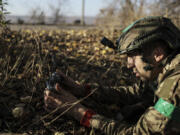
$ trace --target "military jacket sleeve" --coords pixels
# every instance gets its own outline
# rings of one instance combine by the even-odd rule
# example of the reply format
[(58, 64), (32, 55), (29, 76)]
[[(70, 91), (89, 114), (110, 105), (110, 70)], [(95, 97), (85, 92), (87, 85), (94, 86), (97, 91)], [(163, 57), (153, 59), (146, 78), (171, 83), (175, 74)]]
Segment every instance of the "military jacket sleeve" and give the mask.
[(132, 86), (128, 86), (110, 87), (99, 87), (98, 91), (96, 91), (96, 93), (92, 95), (95, 100), (101, 100), (100, 102), (106, 103), (106, 101), (109, 105), (109, 103), (116, 104), (116, 103), (119, 104), (119, 103), (124, 104), (133, 104), (137, 102), (141, 101), (145, 99), (146, 99), (147, 102), (147, 98), (148, 99), (152, 100), (153, 98), (153, 90), (148, 87), (148, 88), (142, 83), (137, 83), (139, 84), (135, 84)]
[[(163, 111), (159, 111), (155, 106), (150, 106), (140, 118), (137, 122), (136, 124), (132, 125), (127, 124), (120, 121), (111, 120), (99, 115), (93, 115), (91, 119), (90, 120), (90, 126), (94, 128), (99, 129), (105, 133), (107, 135), (151, 135), (156, 134), (165, 135), (180, 134), (180, 122), (178, 118), (179, 115), (180, 117), (180, 112), (176, 112), (176, 115), (174, 115), (175, 111), (174, 109), (167, 117), (163, 112)], [(166, 79), (160, 84), (158, 88), (156, 93), (157, 97), (158, 97), (156, 103), (154, 104), (157, 104), (158, 100), (162, 99), (172, 105), (176, 108), (180, 107), (180, 74), (173, 76)], [(169, 110), (168, 109), (165, 105), (164, 108), (164, 112), (165, 111)]]

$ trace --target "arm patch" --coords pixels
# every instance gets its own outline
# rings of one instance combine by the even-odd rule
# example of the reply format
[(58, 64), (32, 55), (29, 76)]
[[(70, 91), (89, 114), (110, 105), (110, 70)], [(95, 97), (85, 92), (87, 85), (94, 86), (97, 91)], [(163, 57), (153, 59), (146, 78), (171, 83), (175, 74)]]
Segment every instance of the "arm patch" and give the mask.
[(180, 122), (180, 108), (178, 107), (176, 107), (172, 104), (166, 101), (161, 98), (156, 102), (156, 103), (154, 107), (155, 109), (156, 110), (166, 117), (168, 117), (170, 119), (174, 120), (178, 122)]

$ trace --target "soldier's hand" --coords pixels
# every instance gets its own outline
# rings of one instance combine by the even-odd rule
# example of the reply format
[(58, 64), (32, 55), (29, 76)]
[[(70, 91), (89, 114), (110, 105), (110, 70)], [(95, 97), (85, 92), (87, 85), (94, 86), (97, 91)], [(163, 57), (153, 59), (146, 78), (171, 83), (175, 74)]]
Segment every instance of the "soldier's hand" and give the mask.
[(70, 91), (73, 95), (80, 96), (85, 96), (88, 92), (89, 87), (90, 86), (86, 85), (79, 84), (76, 82), (71, 78), (67, 76), (62, 72), (59, 70), (57, 70), (58, 75), (61, 77), (62, 77), (62, 84), (60, 84), (64, 89)]
[(55, 93), (47, 89), (44, 92), (44, 98), (45, 106), (46, 110), (51, 111), (55, 110), (56, 108), (59, 113), (63, 113), (66, 112), (66, 114), (70, 115), (75, 118), (75, 119), (80, 120), (83, 115), (84, 115), (86, 108), (82, 105), (79, 103), (77, 98), (67, 91), (63, 89), (58, 85), (60, 84), (56, 84), (56, 89), (58, 93)]

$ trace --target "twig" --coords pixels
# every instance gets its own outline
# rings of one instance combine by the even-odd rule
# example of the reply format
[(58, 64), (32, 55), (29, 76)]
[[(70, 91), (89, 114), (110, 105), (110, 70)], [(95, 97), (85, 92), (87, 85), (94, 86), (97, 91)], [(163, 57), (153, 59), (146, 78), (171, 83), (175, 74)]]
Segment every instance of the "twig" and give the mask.
[[(92, 93), (90, 93), (86, 96), (79, 100), (73, 103), (72, 104), (72, 105), (59, 115), (49, 122), (44, 124), (47, 126), (53, 123), (54, 122), (67, 112), (71, 109), (76, 105), (78, 104), (93, 94), (97, 89), (97, 88), (94, 89), (90, 92)], [(59, 107), (52, 112), (51, 114), (55, 112), (61, 108), (63, 106)], [(40, 119), (43, 120), (49, 116), (49, 114), (45, 116)], [(66, 103), (65, 106), (67, 105)]]

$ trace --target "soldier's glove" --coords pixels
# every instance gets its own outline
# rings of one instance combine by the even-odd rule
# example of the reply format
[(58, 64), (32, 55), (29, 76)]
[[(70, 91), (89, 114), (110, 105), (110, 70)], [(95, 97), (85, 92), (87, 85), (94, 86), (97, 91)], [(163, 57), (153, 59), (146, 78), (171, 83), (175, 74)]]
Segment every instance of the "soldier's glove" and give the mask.
[(68, 77), (60, 71), (55, 71), (57, 72), (52, 73), (52, 75), (51, 75), (46, 83), (47, 90), (48, 89), (54, 91), (55, 91), (55, 87), (56, 83), (60, 84), (60, 85), (63, 89), (67, 90), (73, 94), (74, 95), (78, 97), (80, 96), (81, 97), (86, 96), (89, 92), (90, 94), (91, 86), (87, 84), (83, 85), (76, 83), (72, 78)]

